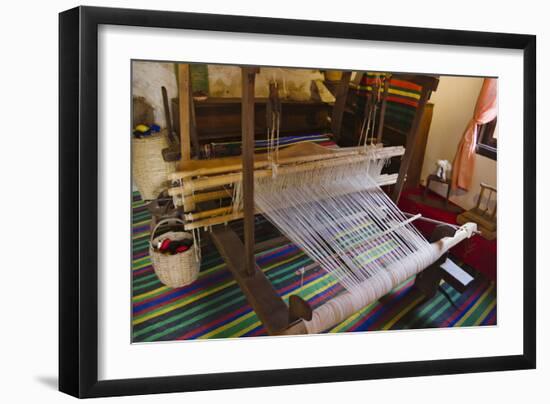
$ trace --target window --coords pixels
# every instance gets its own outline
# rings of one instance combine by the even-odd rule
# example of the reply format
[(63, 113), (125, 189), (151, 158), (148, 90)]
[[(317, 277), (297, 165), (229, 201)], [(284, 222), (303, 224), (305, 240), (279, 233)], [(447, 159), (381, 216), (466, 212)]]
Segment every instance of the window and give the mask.
[(479, 154), (497, 161), (497, 132), (495, 131), (497, 122), (497, 117), (495, 119), (485, 124), (479, 126), (478, 138), (477, 142), (476, 151)]

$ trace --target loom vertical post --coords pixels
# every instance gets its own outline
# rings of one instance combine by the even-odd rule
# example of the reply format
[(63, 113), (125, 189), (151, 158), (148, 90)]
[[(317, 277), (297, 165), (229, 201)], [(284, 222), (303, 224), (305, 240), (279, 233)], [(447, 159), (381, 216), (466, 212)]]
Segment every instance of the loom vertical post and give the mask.
[(197, 126), (196, 121), (195, 105), (193, 97), (192, 82), (189, 86), (189, 96), (190, 118), (190, 135), (192, 144), (192, 148), (196, 159), (200, 159), (200, 146), (198, 138)]
[(405, 155), (403, 157), (400, 167), (397, 181), (392, 192), (392, 200), (396, 203), (398, 202), (406, 180), (406, 176), (413, 156), (416, 140), (425, 106), (430, 97), (432, 92), (437, 88), (438, 79), (432, 79), (433, 83), (428, 80), (422, 84), (422, 90), (415, 116), (408, 134), (407, 134)]
[(244, 227), (244, 240), (245, 272), (250, 276), (254, 275), (255, 268), (254, 245), (254, 156), (254, 98), (255, 76), (259, 71), (259, 68), (251, 67), (242, 67), (242, 113), (241, 117), (242, 123), (242, 162), (243, 170), (242, 174)]
[(344, 71), (341, 78), (340, 82), (338, 85), (335, 98), (336, 98), (332, 113), (331, 120), (331, 129), (335, 139), (337, 143), (341, 137), (341, 129), (344, 112), (345, 108), (351, 75), (352, 71)]
[(178, 87), (179, 109), (180, 142), (181, 152), (181, 161), (188, 161), (191, 157), (191, 140), (190, 126), (191, 122), (190, 117), (190, 85), (189, 64), (178, 64)]

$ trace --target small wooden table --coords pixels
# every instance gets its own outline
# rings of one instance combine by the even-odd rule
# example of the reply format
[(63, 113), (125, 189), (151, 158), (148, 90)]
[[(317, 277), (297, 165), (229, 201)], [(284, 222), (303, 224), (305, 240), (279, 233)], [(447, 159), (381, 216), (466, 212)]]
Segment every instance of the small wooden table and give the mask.
[(430, 184), (430, 182), (434, 181), (443, 184), (447, 185), (447, 192), (445, 200), (445, 207), (449, 206), (448, 205), (450, 195), (451, 191), (451, 179), (449, 178), (445, 180), (443, 180), (436, 175), (432, 174), (427, 177), (427, 179), (426, 186), (425, 186), (423, 194), (423, 199), (426, 199)]

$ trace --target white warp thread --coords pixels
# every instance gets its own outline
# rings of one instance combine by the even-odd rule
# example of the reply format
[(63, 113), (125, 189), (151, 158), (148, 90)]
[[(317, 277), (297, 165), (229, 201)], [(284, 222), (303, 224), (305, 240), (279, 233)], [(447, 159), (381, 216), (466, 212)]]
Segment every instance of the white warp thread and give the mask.
[(314, 310), (312, 320), (304, 322), (308, 333), (318, 333), (337, 325), (351, 315), (389, 292), (398, 285), (435, 262), (443, 253), (475, 231), (475, 225), (468, 224), (459, 229), (454, 237), (430, 245), (391, 200), (377, 185), (375, 179), (386, 162), (381, 160), (368, 160), (364, 162), (354, 162), (346, 166), (326, 167), (290, 174), (283, 174), (273, 178), (257, 178), (255, 184), (255, 204), (276, 227), (348, 290)]
[(423, 264), (425, 256), (429, 255), (429, 243), (407, 220), (405, 216), (379, 187), (371, 176), (378, 176), (385, 162), (381, 160), (368, 160), (335, 167), (324, 167), (302, 172), (279, 175), (275, 178), (257, 178), (255, 185), (255, 204), (275, 226), (348, 290), (353, 289), (363, 282), (409, 256)]
[(346, 291), (313, 310), (312, 320), (303, 322), (309, 334), (320, 333), (341, 323), (355, 313), (383, 296), (412, 276), (417, 274), (434, 263), (448, 250), (463, 240), (470, 237), (477, 229), (476, 223), (467, 223), (459, 228), (453, 237), (447, 237), (429, 245), (430, 254), (424, 256), (422, 261), (411, 255), (399, 262), (394, 263), (383, 272), (377, 274), (351, 290)]

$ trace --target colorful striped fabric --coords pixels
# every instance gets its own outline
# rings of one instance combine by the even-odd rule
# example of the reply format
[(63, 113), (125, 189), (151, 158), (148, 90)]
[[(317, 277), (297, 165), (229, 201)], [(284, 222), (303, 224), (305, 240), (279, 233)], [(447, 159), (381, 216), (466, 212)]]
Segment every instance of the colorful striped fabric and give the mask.
[[(139, 196), (135, 192), (133, 205), (132, 320), (132, 334), (134, 342), (143, 342), (267, 335), (265, 330), (254, 313), (214, 247), (204, 238), (202, 266), (198, 280), (187, 287), (173, 289), (163, 286), (155, 275), (147, 252), (150, 216)], [(329, 332), (340, 332), (373, 330), (486, 325), (496, 325), (496, 296), (494, 284), (478, 278), (462, 296), (445, 282), (442, 286), (458, 305), (456, 310), (443, 295), (439, 294), (428, 302), (422, 303), (423, 296), (412, 287), (414, 279), (410, 279), (386, 296), (355, 314)], [(282, 297), (288, 299), (289, 294), (298, 294), (315, 307), (342, 291), (341, 286), (334, 282), (323, 270), (317, 269), (306, 271), (302, 279), (299, 269), (313, 262), (292, 243), (259, 252), (256, 256), (257, 262)], [(256, 239), (262, 241), (275, 236), (275, 230), (259, 215)], [(242, 233), (242, 223), (235, 221), (234, 228), (238, 233)]]
[[(417, 110), (422, 87), (412, 82), (391, 78), (389, 83), (385, 121), (387, 125), (394, 127), (405, 132), (409, 130)], [(368, 91), (372, 91), (373, 85), (379, 76), (383, 76), (383, 73), (368, 73), (363, 76), (357, 90), (359, 100), (364, 100)], [(359, 105), (360, 108), (364, 108), (364, 101), (361, 101), (363, 105)]]
[[(241, 154), (241, 141), (233, 141), (231, 142), (213, 142), (203, 146), (203, 153), (206, 158), (215, 158), (239, 155)], [(335, 147), (336, 145), (332, 140), (331, 135), (327, 133), (323, 133), (319, 134), (287, 136), (279, 137), (279, 146), (281, 149), (294, 144), (309, 142), (313, 142), (328, 147)], [(255, 141), (255, 152), (263, 152), (267, 151), (268, 141), (260, 139)]]

